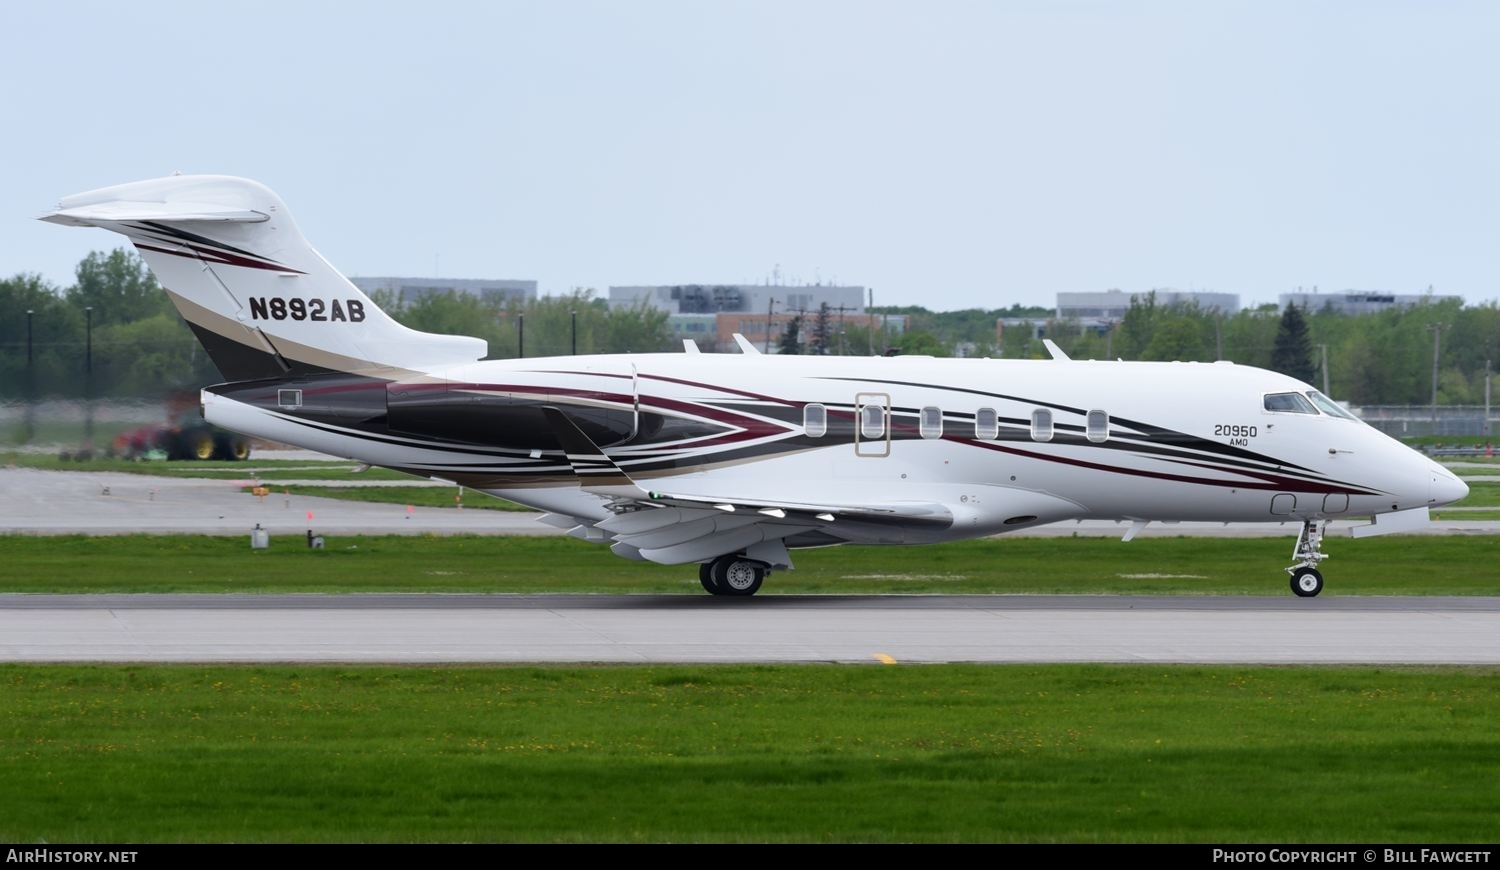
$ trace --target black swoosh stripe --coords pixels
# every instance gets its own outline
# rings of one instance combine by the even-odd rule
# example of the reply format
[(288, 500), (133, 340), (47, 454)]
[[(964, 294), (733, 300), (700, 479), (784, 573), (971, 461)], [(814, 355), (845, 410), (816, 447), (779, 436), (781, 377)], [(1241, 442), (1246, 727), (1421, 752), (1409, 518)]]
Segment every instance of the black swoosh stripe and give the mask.
[[(1259, 460), (1266, 463), (1310, 473), (1317, 473), (1302, 466), (1252, 451), (1219, 443), (1174, 430), (1111, 415), (1111, 422), (1118, 422), (1131, 427), (1152, 437), (1194, 444), (1194, 449), (1229, 456)], [(1010, 395), (956, 387), (916, 382), (896, 381), (861, 378), (836, 378), (828, 377), (821, 380), (837, 380), (868, 383), (886, 383), (977, 395), (1051, 408), (1085, 416), (1086, 410), (1059, 404)]]

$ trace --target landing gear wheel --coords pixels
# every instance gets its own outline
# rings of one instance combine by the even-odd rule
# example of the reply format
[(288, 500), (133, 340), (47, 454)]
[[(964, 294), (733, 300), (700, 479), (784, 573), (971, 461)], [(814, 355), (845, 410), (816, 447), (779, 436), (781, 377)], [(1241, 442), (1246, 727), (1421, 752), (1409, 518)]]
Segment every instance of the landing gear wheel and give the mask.
[(1328, 521), (1304, 520), (1293, 553), (1293, 565), (1285, 570), (1291, 575), (1290, 587), (1298, 597), (1315, 597), (1322, 591), (1324, 583), (1323, 577), (1316, 566), (1329, 556), (1321, 552), (1321, 543), (1328, 526)]
[(248, 441), (241, 437), (228, 434), (220, 434), (215, 436), (213, 458), (217, 460), (232, 461), (242, 461), (248, 458), (250, 450)]
[(731, 596), (753, 596), (761, 586), (766, 574), (765, 567), (762, 563), (735, 557), (722, 557), (712, 563), (712, 578), (716, 583), (720, 594)]
[(209, 432), (201, 430), (189, 430), (181, 435), (182, 452), (185, 458), (191, 460), (208, 460), (213, 457), (215, 450), (214, 438)]
[(1321, 574), (1316, 568), (1304, 567), (1296, 570), (1292, 575), (1290, 583), (1292, 591), (1298, 596), (1308, 598), (1316, 596), (1323, 590), (1324, 580)]
[(715, 580), (713, 576), (713, 563), (701, 563), (699, 570), (699, 576), (700, 582), (705, 591), (713, 595), (720, 595), (724, 594)]

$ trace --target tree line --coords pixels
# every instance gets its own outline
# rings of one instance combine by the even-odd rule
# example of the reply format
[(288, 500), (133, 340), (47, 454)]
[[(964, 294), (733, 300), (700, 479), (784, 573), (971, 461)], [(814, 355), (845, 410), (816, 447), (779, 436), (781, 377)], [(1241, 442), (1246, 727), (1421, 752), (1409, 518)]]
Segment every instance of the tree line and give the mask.
[[(59, 288), (35, 274), (20, 274), (0, 281), (0, 398), (112, 396), (151, 397), (223, 380), (142, 260), (128, 249), (91, 253), (76, 266), (74, 284)], [(590, 290), (579, 289), (567, 295), (533, 300), (494, 302), (476, 296), (450, 293), (427, 296), (405, 304), (389, 294), (374, 293), (374, 301), (403, 324), (422, 331), (482, 337), (489, 342), (489, 358), (512, 358), (523, 350), (526, 356), (599, 353), (664, 351), (674, 347), (666, 313), (649, 309), (612, 310)]]
[[(1483, 401), (1486, 361), (1500, 362), (1500, 308), (1494, 303), (1465, 307), (1449, 300), (1360, 316), (1266, 305), (1228, 315), (1189, 304), (1161, 305), (1148, 293), (1135, 299), (1123, 320), (1102, 331), (1073, 320), (1053, 318), (1048, 308), (1020, 307), (935, 312), (916, 306), (873, 309), (876, 313), (905, 315), (905, 330), (870, 325), (864, 316), (841, 317), (828, 310), (811, 311), (783, 329), (778, 344), (782, 353), (860, 354), (889, 352), (1043, 359), (1047, 352), (1029, 327), (996, 330), (1000, 317), (1029, 318), (1073, 358), (1205, 361), (1221, 359), (1278, 370), (1321, 387), (1326, 353), (1329, 393), (1353, 404), (1422, 404), (1430, 401), (1434, 337), (1437, 332), (1440, 404), (1478, 404)], [(31, 273), (0, 280), (0, 397), (51, 396), (148, 396), (215, 383), (221, 378), (138, 256), (127, 249), (91, 253), (76, 266), (74, 284), (62, 289)], [(465, 294), (433, 294), (405, 303), (389, 294), (373, 293), (375, 302), (404, 324), (423, 331), (478, 336), (489, 342), (489, 358), (677, 350), (664, 312), (648, 308), (613, 310), (590, 289), (524, 301), (496, 301)]]
[[(1337, 399), (1355, 404), (1426, 404), (1431, 400), (1434, 340), (1437, 331), (1438, 403), (1482, 405), (1487, 366), (1500, 366), (1500, 308), (1494, 302), (1466, 307), (1455, 301), (1438, 301), (1358, 316), (1340, 313), (1327, 306), (1308, 310), (1267, 304), (1228, 315), (1190, 303), (1158, 304), (1154, 292), (1136, 296), (1122, 321), (1098, 329), (1074, 319), (1056, 319), (1051, 309), (1027, 306), (936, 312), (917, 306), (872, 308), (875, 313), (905, 315), (906, 330), (869, 337), (861, 317), (852, 318), (850, 348), (863, 353), (867, 344), (899, 353), (1019, 359), (1048, 358), (1042, 339), (1049, 338), (1074, 359), (1214, 361), (1219, 359), (1279, 371), (1322, 388), (1326, 358), (1328, 392)], [(782, 332), (781, 352), (818, 353), (828, 345), (818, 338), (820, 312), (813, 312)], [(1002, 318), (1024, 320), (1028, 323), (997, 330)]]

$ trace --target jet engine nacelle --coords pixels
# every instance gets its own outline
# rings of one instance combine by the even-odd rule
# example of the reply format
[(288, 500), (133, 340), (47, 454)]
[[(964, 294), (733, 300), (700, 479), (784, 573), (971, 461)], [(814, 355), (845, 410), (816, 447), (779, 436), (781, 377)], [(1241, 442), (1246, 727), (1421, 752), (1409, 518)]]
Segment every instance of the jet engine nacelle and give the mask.
[(551, 405), (562, 409), (595, 443), (605, 447), (631, 439), (636, 428), (633, 410), (572, 404), (549, 396), (522, 396), (447, 382), (394, 382), (387, 385), (385, 397), (390, 431), (412, 435), (494, 447), (554, 450), (559, 448), (541, 408)]

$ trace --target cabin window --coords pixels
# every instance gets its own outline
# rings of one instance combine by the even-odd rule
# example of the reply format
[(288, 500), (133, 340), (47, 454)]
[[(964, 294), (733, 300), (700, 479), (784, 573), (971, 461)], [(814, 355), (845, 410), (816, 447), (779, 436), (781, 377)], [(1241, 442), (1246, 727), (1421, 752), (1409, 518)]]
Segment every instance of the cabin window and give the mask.
[(827, 431), (827, 414), (826, 407), (821, 404), (809, 404), (804, 407), (804, 427), (807, 437), (823, 437)]
[(288, 409), (296, 409), (301, 407), (302, 403), (302, 389), (280, 389), (278, 392), (278, 404), (281, 408)]
[(1341, 406), (1317, 390), (1313, 390), (1306, 394), (1315, 406), (1324, 413), (1331, 416), (1347, 419), (1358, 419)]
[(1053, 416), (1051, 410), (1038, 408), (1033, 411), (1031, 417), (1031, 435), (1033, 441), (1046, 442), (1051, 440), (1053, 436)]
[(884, 437), (885, 431), (885, 417), (884, 406), (877, 404), (867, 404), (860, 407), (861, 436), (866, 439), (878, 439)]
[(1109, 429), (1109, 417), (1106, 411), (1098, 410), (1092, 410), (1087, 413), (1086, 424), (1086, 436), (1089, 441), (1095, 443), (1101, 443), (1107, 440)]
[(943, 431), (943, 417), (941, 408), (933, 406), (929, 406), (921, 408), (919, 420), (919, 435), (925, 439), (932, 439), (941, 438)]
[(1266, 411), (1282, 413), (1317, 414), (1317, 410), (1309, 400), (1301, 394), (1293, 392), (1265, 394), (1263, 402), (1263, 406)]
[(998, 438), (998, 416), (996, 410), (992, 408), (979, 408), (975, 416), (975, 427), (974, 438), (982, 440), (994, 440)]

